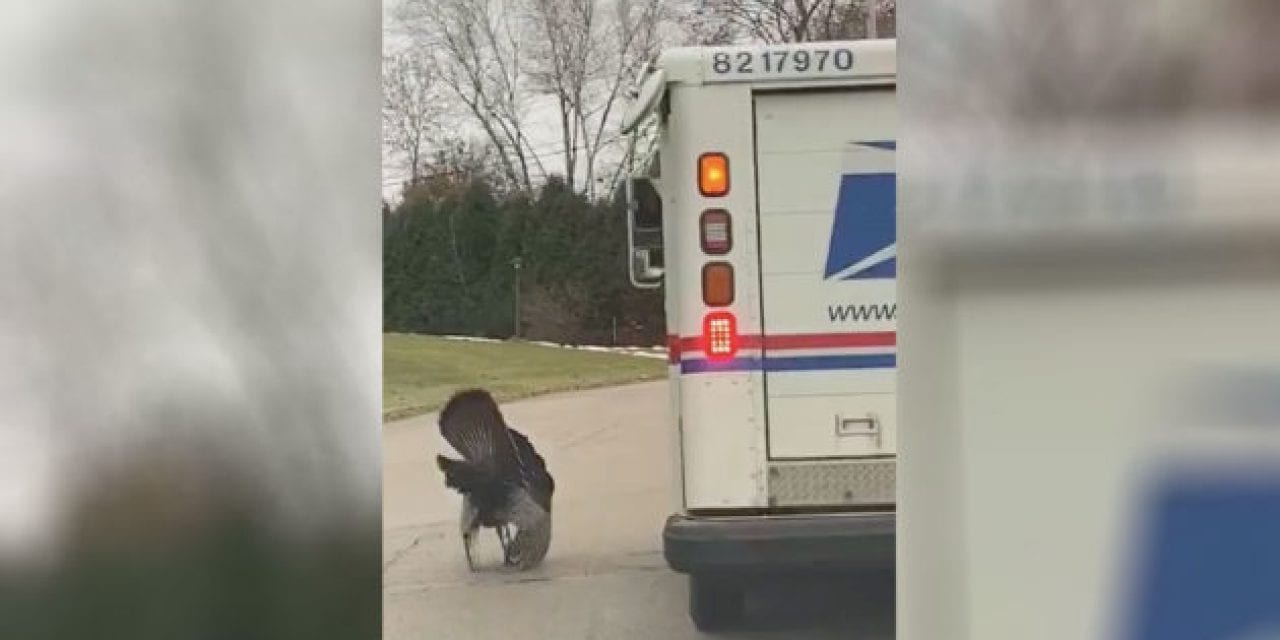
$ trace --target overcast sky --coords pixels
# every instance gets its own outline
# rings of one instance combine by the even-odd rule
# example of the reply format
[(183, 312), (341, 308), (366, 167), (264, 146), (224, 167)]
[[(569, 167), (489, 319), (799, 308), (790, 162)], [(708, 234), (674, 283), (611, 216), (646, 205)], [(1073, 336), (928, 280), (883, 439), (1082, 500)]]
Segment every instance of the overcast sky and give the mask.
[[(539, 96), (528, 100), (526, 133), (536, 153), (549, 173), (563, 173), (563, 161), (557, 112), (553, 99), (549, 96)], [(400, 0), (384, 0), (383, 8), (384, 28), (384, 54), (408, 46), (408, 41), (402, 36), (398, 37), (392, 26), (396, 7), (400, 4)], [(401, 184), (406, 176), (395, 159), (384, 153), (383, 195), (389, 202), (397, 200)], [(469, 118), (459, 118), (456, 126), (477, 136), (483, 135), (479, 127)]]

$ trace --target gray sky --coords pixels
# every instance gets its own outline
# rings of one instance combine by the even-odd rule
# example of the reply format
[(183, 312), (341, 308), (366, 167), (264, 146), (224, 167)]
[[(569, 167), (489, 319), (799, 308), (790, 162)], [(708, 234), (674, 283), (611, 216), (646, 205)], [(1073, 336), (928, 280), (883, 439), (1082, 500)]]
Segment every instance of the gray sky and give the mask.
[[(553, 99), (549, 96), (535, 96), (528, 99), (526, 133), (536, 154), (549, 173), (563, 173), (563, 162), (561, 138), (556, 107)], [(383, 198), (395, 202), (405, 174), (388, 152), (384, 152)], [(391, 26), (395, 9), (401, 0), (385, 0), (383, 5), (384, 33), (384, 54), (408, 45), (407, 39), (397, 35)], [(456, 124), (460, 129), (481, 137), (482, 131), (469, 117), (458, 117)], [(615, 119), (620, 116), (624, 109), (615, 109)], [(620, 155), (621, 148), (613, 156)]]

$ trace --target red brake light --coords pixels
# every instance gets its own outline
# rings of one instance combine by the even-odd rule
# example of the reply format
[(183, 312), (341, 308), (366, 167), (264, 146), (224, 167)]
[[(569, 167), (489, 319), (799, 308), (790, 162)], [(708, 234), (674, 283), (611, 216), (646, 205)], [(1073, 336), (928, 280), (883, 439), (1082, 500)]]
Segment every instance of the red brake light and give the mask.
[(729, 312), (715, 312), (705, 316), (703, 324), (703, 350), (709, 360), (717, 361), (733, 358), (739, 348), (735, 316)]

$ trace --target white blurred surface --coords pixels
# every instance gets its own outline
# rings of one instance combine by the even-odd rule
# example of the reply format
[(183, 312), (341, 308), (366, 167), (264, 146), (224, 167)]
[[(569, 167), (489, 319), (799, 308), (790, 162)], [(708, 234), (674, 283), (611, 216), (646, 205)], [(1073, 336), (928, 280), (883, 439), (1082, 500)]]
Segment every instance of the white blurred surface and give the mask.
[[(1275, 63), (1280, 5), (1250, 0), (1205, 4), (1165, 1), (1124, 3), (1005, 0), (963, 4), (919, 0), (903, 7), (900, 54), (903, 136), (900, 146), (900, 415), (898, 632), (901, 639), (1146, 638), (1134, 625), (1145, 613), (1151, 554), (1157, 551), (1156, 508), (1172, 480), (1191, 488), (1280, 466), (1280, 415), (1266, 398), (1280, 369), (1280, 180), (1280, 68)], [(1219, 593), (1258, 592), (1255, 583), (1213, 583)], [(1192, 605), (1182, 614), (1206, 617)]]
[(304, 536), (360, 515), (376, 523), (379, 476), (380, 321), (378, 9), (355, 3), (249, 2), (188, 3), (151, 0), (130, 3), (52, 1), (0, 4), (0, 562), (57, 545), (57, 526), (85, 490), (101, 491), (99, 470), (172, 450), (227, 462), (199, 480), (215, 494), (223, 486), (250, 485), (263, 526)]

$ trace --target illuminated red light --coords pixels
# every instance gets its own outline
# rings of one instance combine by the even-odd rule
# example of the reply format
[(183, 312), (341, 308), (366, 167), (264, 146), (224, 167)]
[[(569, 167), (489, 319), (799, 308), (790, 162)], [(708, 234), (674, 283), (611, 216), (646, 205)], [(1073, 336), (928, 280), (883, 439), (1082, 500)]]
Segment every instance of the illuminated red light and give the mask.
[(736, 355), (739, 345), (735, 316), (728, 312), (718, 312), (705, 315), (703, 323), (703, 350), (709, 360), (716, 361), (731, 359)]

